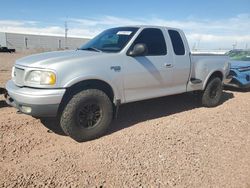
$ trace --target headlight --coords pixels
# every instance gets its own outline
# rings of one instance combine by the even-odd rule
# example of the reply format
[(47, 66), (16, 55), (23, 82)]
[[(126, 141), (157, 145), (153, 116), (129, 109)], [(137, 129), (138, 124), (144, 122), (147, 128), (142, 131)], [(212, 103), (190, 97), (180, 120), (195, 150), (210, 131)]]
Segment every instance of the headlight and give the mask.
[(26, 82), (33, 84), (46, 85), (54, 85), (56, 82), (56, 77), (55, 73), (54, 73), (50, 71), (36, 71), (38, 70), (29, 72), (26, 78)]

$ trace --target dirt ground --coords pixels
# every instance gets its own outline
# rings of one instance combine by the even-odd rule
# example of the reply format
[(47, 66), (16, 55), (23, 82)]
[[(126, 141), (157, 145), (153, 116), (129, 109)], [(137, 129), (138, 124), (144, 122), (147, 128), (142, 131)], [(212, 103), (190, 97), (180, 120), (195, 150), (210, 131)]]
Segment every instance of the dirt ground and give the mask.
[[(107, 135), (93, 141), (78, 143), (63, 134), (59, 127), (54, 122), (44, 122), (22, 114), (17, 114), (15, 109), (7, 106), (1, 95), (0, 100), (0, 187), (246, 187), (250, 188), (250, 92), (225, 90), (223, 94), (223, 100), (221, 105), (215, 108), (207, 108), (201, 107), (195, 97), (189, 94), (178, 95), (140, 102), (128, 104), (121, 107), (118, 119), (114, 121)], [(22, 53), (10, 54), (0, 53), (0, 86), (4, 86), (5, 82), (10, 78), (11, 68), (15, 60), (27, 54)]]

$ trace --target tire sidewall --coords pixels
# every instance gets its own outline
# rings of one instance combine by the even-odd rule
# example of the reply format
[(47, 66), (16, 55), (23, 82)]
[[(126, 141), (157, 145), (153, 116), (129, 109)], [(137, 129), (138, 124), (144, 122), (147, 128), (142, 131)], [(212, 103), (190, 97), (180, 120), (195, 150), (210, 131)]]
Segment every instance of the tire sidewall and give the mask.
[[(217, 77), (213, 78), (208, 82), (208, 83), (203, 93), (202, 98), (202, 104), (207, 107), (214, 107), (218, 105), (219, 105), (221, 99), (223, 88), (221, 79)], [(210, 93), (214, 86), (216, 86), (217, 93), (215, 97), (213, 98), (210, 97)]]
[[(110, 100), (107, 95), (103, 92), (99, 90), (95, 89), (89, 89), (82, 91), (73, 96), (64, 109), (61, 116), (60, 121), (61, 126), (65, 133), (75, 140), (78, 141), (84, 141), (94, 139), (103, 135), (109, 126), (111, 122), (113, 114), (112, 104)], [(77, 120), (77, 116), (78, 110), (82, 105), (89, 103), (90, 102), (95, 102), (99, 105), (101, 112), (101, 118), (94, 127), (89, 128), (85, 128), (79, 125)]]

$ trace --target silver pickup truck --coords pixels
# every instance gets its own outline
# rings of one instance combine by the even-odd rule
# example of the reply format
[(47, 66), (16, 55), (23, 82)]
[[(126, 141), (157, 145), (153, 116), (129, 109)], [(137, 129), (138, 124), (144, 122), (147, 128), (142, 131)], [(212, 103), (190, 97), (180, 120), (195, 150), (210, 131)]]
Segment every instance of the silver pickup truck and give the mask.
[(152, 26), (130, 26), (109, 29), (103, 32), (78, 49), (73, 51), (63, 51), (38, 54), (27, 57), (17, 60), (13, 68), (12, 75), (12, 80), (7, 82), (6, 87), (8, 93), (6, 99), (7, 103), (15, 107), (20, 111), (38, 118), (47, 117), (57, 117), (64, 132), (77, 141), (83, 141), (96, 138), (104, 134), (118, 110), (119, 105), (131, 102), (164, 96), (177, 94), (186, 92), (197, 91), (201, 99), (201, 103), (207, 107), (213, 107), (219, 104), (221, 99), (223, 82), (225, 82), (230, 69), (229, 59), (226, 56), (206, 54), (191, 54), (184, 34), (180, 29)]

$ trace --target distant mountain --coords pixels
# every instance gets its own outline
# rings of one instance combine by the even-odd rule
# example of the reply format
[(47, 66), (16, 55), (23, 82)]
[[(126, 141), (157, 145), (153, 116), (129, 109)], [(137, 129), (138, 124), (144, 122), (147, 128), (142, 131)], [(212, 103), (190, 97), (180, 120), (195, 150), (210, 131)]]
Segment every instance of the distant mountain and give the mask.
[(228, 55), (231, 59), (235, 60), (246, 61), (250, 61), (250, 48), (249, 50), (235, 49), (236, 50), (232, 50), (226, 53), (226, 55)]

